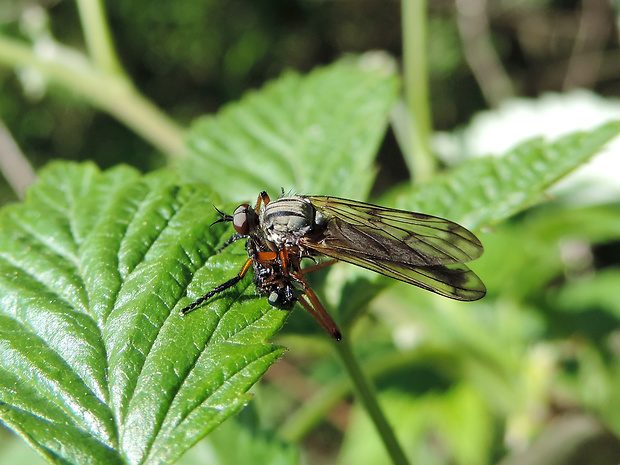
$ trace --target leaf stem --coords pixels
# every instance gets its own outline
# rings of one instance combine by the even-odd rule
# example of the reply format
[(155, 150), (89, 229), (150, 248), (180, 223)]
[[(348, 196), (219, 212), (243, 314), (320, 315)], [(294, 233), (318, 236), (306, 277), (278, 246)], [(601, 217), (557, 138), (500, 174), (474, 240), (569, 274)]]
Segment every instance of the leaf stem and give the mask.
[(378, 403), (376, 396), (370, 382), (363, 372), (347, 338), (343, 340), (334, 344), (336, 350), (342, 361), (354, 385), (360, 399), (376, 428), (392, 460), (392, 463), (396, 465), (408, 465), (409, 463), (394, 433)]
[(96, 107), (107, 112), (129, 127), (164, 153), (171, 156), (181, 156), (185, 154), (184, 132), (182, 128), (140, 93), (121, 72), (113, 73), (108, 70), (98, 68), (91, 60), (72, 49), (56, 43), (49, 43), (40, 50), (35, 50), (26, 42), (0, 35), (0, 63), (16, 68), (25, 67), (34, 69), (39, 72), (46, 78), (56, 82), (66, 88), (79, 94), (87, 101)]
[(77, 0), (77, 4), (83, 31), (86, 43), (93, 65), (100, 69), (109, 73), (122, 75), (124, 73), (114, 48), (104, 9), (101, 0)]
[(36, 176), (35, 171), (19, 148), (6, 127), (0, 119), (0, 172), (11, 186), (19, 199), (23, 200), (25, 193), (25, 189), (36, 180)]
[(412, 182), (418, 183), (430, 179), (436, 168), (436, 160), (430, 149), (430, 140), (432, 129), (432, 123), (429, 92), (427, 56), (427, 0), (402, 0), (403, 59), (403, 75), (405, 105), (408, 110), (405, 119), (408, 129), (401, 145), (405, 154), (405, 158), (412, 175)]

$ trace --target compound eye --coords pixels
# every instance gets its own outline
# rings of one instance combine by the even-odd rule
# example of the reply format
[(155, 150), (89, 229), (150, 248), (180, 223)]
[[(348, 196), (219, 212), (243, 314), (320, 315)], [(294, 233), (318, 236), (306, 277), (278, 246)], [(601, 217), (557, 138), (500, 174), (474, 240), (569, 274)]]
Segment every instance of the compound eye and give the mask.
[(233, 213), (233, 225), (236, 232), (242, 235), (247, 235), (249, 231), (249, 227), (248, 214), (249, 204), (242, 204), (237, 207)]

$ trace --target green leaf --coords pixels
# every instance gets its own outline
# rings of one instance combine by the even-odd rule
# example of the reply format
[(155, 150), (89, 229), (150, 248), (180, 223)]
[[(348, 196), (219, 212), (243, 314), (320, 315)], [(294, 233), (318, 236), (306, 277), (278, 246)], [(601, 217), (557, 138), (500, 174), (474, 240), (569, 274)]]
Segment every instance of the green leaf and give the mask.
[(251, 92), (239, 102), (227, 106), (215, 116), (202, 118), (194, 124), (189, 137), (190, 156), (181, 162), (180, 169), (188, 178), (207, 183), (227, 198), (246, 201), (255, 199), (260, 191), (266, 190), (273, 196), (279, 195), (281, 187), (305, 194), (325, 194), (362, 199), (366, 198), (374, 178), (373, 164), (378, 146), (384, 135), (389, 112), (395, 101), (398, 82), (392, 72), (393, 64), (385, 59), (371, 61), (366, 58), (356, 61), (344, 60), (304, 76), (290, 72), (256, 92)]
[(576, 132), (563, 137), (555, 142), (549, 143), (540, 138), (523, 143), (502, 157), (489, 157), (472, 160), (420, 187), (401, 195), (396, 201), (400, 208), (416, 211), (447, 218), (470, 228), (476, 228), (483, 225), (496, 223), (540, 201), (544, 196), (544, 191), (554, 183), (592, 157), (608, 142), (620, 133), (620, 122), (611, 122), (589, 132)]
[(91, 164), (54, 163), (44, 170), (24, 203), (4, 208), (0, 215), (0, 419), (52, 463), (151, 464), (170, 463), (250, 400), (247, 391), (284, 350), (265, 341), (281, 327), (288, 313), (270, 307), (263, 299), (256, 299), (250, 277), (184, 318), (177, 311), (210, 288), (235, 275), (247, 256), (240, 243), (233, 246), (231, 253), (212, 256), (229, 234), (221, 225), (208, 227), (218, 217), (211, 204), (215, 200), (206, 188), (195, 185), (177, 185), (173, 174), (162, 172), (143, 177), (127, 166), (101, 172)]
[(558, 295), (553, 296), (554, 300), (557, 299), (557, 308), (565, 312), (584, 312), (601, 309), (613, 315), (617, 320), (620, 319), (620, 302), (618, 298), (618, 285), (620, 282), (620, 269), (615, 268), (601, 270), (591, 276), (588, 276), (580, 280), (574, 280), (559, 290)]
[[(484, 463), (488, 462), (492, 441), (493, 420), (480, 394), (466, 384), (456, 384), (444, 393), (430, 392), (420, 396), (416, 396), (394, 389), (384, 391), (380, 397), (381, 403), (402, 444), (406, 445), (406, 453), (411, 463), (429, 464), (452, 463), (465, 465)], [(347, 430), (337, 464), (344, 465), (366, 463), (389, 463), (385, 448), (379, 441), (374, 431), (374, 427), (361, 408), (353, 409), (351, 425)]]
[(255, 416), (259, 413), (252, 409), (254, 403), (245, 409), (237, 416), (228, 421), (211, 434), (182, 458), (182, 465), (199, 465), (207, 463), (211, 465), (228, 465), (249, 464), (272, 465), (296, 465), (300, 463), (299, 452), (293, 444), (285, 442), (275, 437), (273, 433), (260, 427), (260, 420)]
[[(528, 301), (534, 296), (540, 296), (551, 287), (556, 288), (568, 278), (566, 289), (557, 296), (552, 292), (550, 306), (561, 310), (564, 304), (573, 309), (583, 300), (584, 305), (589, 298), (604, 299), (615, 294), (608, 294), (602, 291), (614, 289), (613, 278), (608, 279), (608, 284), (598, 283), (598, 273), (589, 278), (591, 264), (586, 256), (563, 257), (563, 250), (587, 249), (595, 244), (616, 240), (620, 229), (620, 212), (609, 206), (593, 206), (582, 208), (573, 208), (558, 202), (549, 202), (522, 216), (519, 221), (506, 222), (494, 228), (492, 233), (484, 233), (479, 236), (485, 247), (485, 253), (475, 264), (476, 270), (484, 280), (491, 295), (500, 292), (504, 298), (509, 296), (516, 301)], [(569, 297), (565, 300), (561, 297), (566, 291)], [(612, 309), (619, 306), (610, 302)], [(588, 291), (590, 283), (595, 286)]]

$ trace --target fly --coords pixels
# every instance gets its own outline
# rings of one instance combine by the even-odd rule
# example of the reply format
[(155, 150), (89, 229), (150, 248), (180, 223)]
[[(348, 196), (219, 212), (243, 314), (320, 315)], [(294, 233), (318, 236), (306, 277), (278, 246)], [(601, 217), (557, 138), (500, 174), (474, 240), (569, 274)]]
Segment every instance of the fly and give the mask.
[[(236, 240), (247, 238), (246, 247), (249, 258), (236, 276), (220, 285), (180, 311), (185, 315), (215, 295), (237, 284), (252, 266), (254, 271), (254, 283), (259, 293), (268, 296), (269, 303), (276, 308), (291, 309), (298, 301), (334, 339), (341, 340), (341, 332), (303, 276), (309, 272), (341, 260), (456, 300), (474, 301), (483, 297), (487, 291), (479, 277), (464, 264), (481, 256), (484, 248), (475, 235), (465, 228), (448, 220), (423, 214), (387, 208), (350, 200), (325, 196), (284, 195), (272, 202), (266, 192), (260, 192), (255, 208), (243, 203), (230, 215), (225, 214), (216, 222), (232, 222), (236, 233), (224, 243), (220, 251)], [(327, 256), (332, 260), (301, 269), (301, 260), (306, 258), (314, 259)]]

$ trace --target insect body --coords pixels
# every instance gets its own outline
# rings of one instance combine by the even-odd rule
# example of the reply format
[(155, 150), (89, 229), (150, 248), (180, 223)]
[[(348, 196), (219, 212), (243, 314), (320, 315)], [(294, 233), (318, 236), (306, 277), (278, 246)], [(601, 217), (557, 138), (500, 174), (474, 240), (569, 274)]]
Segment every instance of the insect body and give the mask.
[[(243, 204), (236, 208), (232, 216), (224, 214), (218, 222), (232, 221), (236, 232), (222, 248), (241, 238), (247, 238), (246, 248), (249, 258), (237, 276), (220, 285), (180, 312), (186, 314), (208, 299), (239, 282), (253, 265), (255, 275), (255, 285), (260, 293), (268, 296), (269, 303), (276, 307), (290, 309), (297, 301), (338, 341), (341, 337), (340, 331), (304, 278), (304, 274), (340, 260), (354, 264), (456, 300), (471, 301), (481, 299), (487, 293), (484, 284), (464, 263), (479, 257), (483, 251), (481, 243), (471, 232), (459, 225), (447, 220), (427, 215), (382, 207), (344, 199), (322, 196), (285, 196), (271, 202), (266, 192), (261, 192), (255, 207)], [(332, 261), (301, 269), (301, 259), (329, 256)]]
[(259, 251), (261, 244), (254, 240), (249, 239), (246, 243), (246, 249), (252, 262), (254, 274), (254, 283), (256, 288), (259, 293), (268, 297), (268, 302), (275, 307), (286, 310), (291, 310), (297, 301), (302, 292), (293, 280), (287, 278), (284, 270), (281, 261), (276, 259), (264, 261), (259, 260), (258, 253), (265, 253), (265, 250)]

